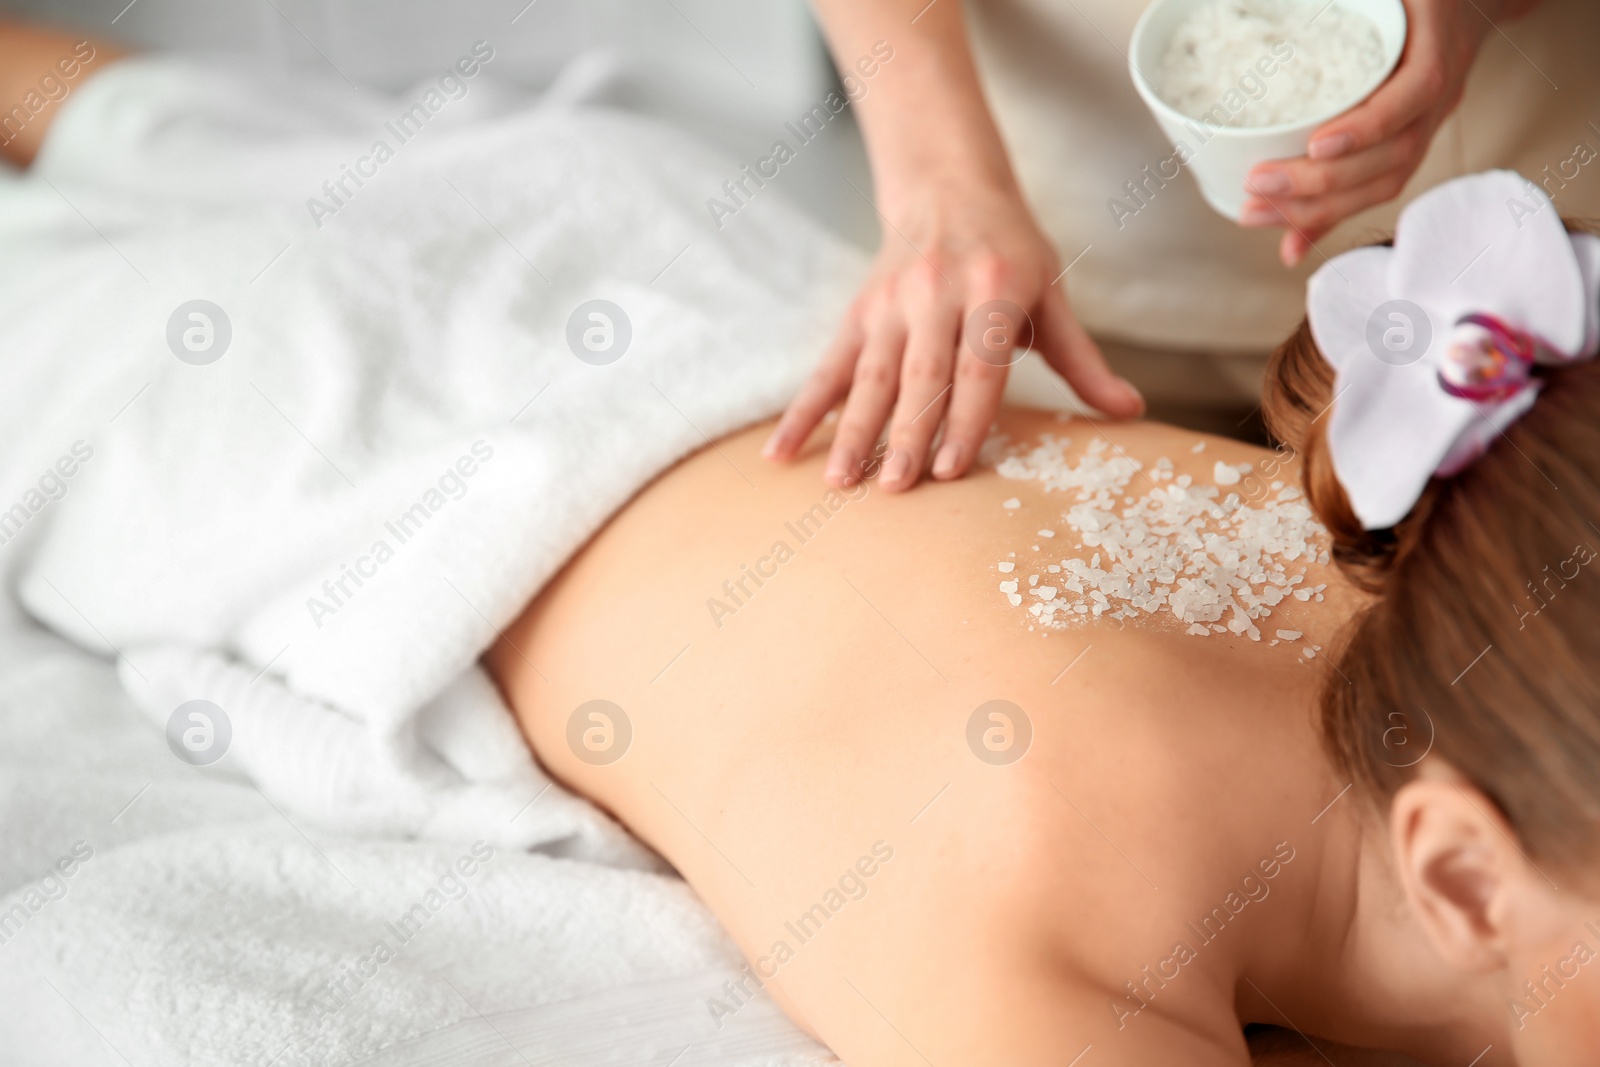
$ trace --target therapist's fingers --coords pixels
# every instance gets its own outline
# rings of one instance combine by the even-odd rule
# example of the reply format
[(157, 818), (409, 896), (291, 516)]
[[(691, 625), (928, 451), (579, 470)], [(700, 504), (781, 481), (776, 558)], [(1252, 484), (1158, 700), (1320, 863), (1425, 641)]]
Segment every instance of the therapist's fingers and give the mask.
[(1297, 266), (1314, 247), (1314, 243), (1322, 238), (1342, 220), (1370, 207), (1392, 199), (1399, 194), (1390, 178), (1385, 177), (1340, 195), (1303, 202), (1288, 202), (1276, 206), (1291, 226), (1280, 240), (1280, 260), (1288, 267)]
[[(1351, 215), (1399, 196), (1420, 163), (1435, 128), (1433, 116), (1426, 116), (1392, 140), (1343, 160), (1319, 164), (1301, 160), (1284, 169), (1305, 184), (1287, 195), (1272, 195), (1269, 190), (1279, 187), (1266, 179), (1266, 188), (1254, 177), (1247, 183), (1255, 194), (1243, 207), (1239, 221), (1243, 227), (1289, 227), (1280, 244), (1280, 259), (1289, 267), (1300, 263), (1314, 242)], [(1316, 176), (1335, 167), (1338, 181), (1322, 181)]]
[(1071, 385), (1078, 397), (1093, 408), (1118, 419), (1142, 416), (1145, 409), (1144, 399), (1134, 386), (1111, 370), (1098, 346), (1072, 313), (1064, 293), (1056, 286), (1051, 286), (1040, 303), (1036, 347), (1045, 360)]
[(1247, 227), (1286, 226), (1289, 230), (1280, 241), (1280, 258), (1291, 267), (1300, 261), (1324, 233), (1349, 216), (1400, 195), (1421, 162), (1438, 127), (1459, 101), (1467, 72), (1485, 30), (1476, 18), (1450, 18), (1439, 4), (1407, 5), (1415, 18), (1406, 48), (1392, 77), (1364, 102), (1324, 124), (1311, 136), (1305, 159), (1273, 161), (1253, 169), (1247, 185), (1256, 198), (1246, 204), (1239, 221)]
[(1314, 239), (1300, 231), (1289, 229), (1280, 237), (1279, 250), (1279, 259), (1287, 268), (1297, 266), (1313, 248)]
[(1377, 145), (1395, 136), (1426, 114), (1443, 104), (1451, 94), (1460, 91), (1440, 55), (1440, 46), (1436, 40), (1421, 38), (1410, 41), (1401, 62), (1390, 79), (1362, 103), (1325, 124), (1313, 133), (1306, 154), (1313, 160), (1331, 160)]
[(978, 357), (970, 346), (964, 342), (956, 349), (955, 370), (944, 436), (932, 469), (933, 476), (940, 480), (959, 478), (970, 468), (996, 417), (1007, 378), (1007, 368)]
[(930, 443), (941, 422), (953, 391), (952, 372), (959, 328), (959, 308), (952, 297), (929, 287), (913, 298), (909, 311), (910, 329), (900, 376), (900, 387), (888, 438), (890, 452), (882, 468), (881, 485), (892, 491), (915, 486), (924, 468)]
[(1296, 241), (1284, 243), (1280, 250), (1285, 253), (1298, 252), (1291, 266), (1301, 258), (1313, 242), (1317, 241), (1341, 221), (1367, 208), (1391, 199), (1400, 191), (1393, 176), (1386, 174), (1371, 182), (1336, 195), (1299, 200), (1286, 200), (1270, 205), (1278, 217), (1274, 222), (1251, 224), (1288, 226)]
[(865, 335), (859, 310), (852, 308), (845, 316), (822, 360), (785, 411), (762, 450), (763, 456), (769, 459), (785, 461), (793, 458), (825, 415), (849, 389)]
[(964, 310), (956, 353), (951, 399), (943, 438), (931, 470), (935, 479), (946, 480), (962, 477), (970, 468), (995, 419), (1011, 367), (1026, 350), (1037, 345), (1037, 291), (1030, 293), (1017, 275), (1002, 264), (989, 262), (980, 264), (971, 277), (968, 302)]
[(1314, 161), (1305, 157), (1275, 160), (1257, 165), (1246, 178), (1246, 189), (1252, 196), (1241, 215), (1242, 224), (1251, 226), (1251, 218), (1267, 218), (1263, 212), (1251, 210), (1260, 206), (1256, 201), (1274, 201), (1325, 196), (1362, 185), (1420, 159), (1426, 136), (1421, 123), (1415, 123), (1398, 136), (1371, 148), (1331, 161)]
[(861, 480), (867, 458), (873, 449), (888, 418), (898, 391), (900, 367), (907, 331), (899, 315), (885, 315), (871, 324), (851, 381), (848, 400), (840, 419), (824, 474), (824, 480), (835, 487), (846, 488)]

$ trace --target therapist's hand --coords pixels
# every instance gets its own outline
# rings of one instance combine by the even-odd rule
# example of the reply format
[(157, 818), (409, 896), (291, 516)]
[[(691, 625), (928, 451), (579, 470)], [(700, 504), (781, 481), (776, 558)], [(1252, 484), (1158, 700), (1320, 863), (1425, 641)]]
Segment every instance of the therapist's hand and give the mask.
[(1301, 261), (1313, 243), (1346, 218), (1399, 195), (1423, 159), (1438, 128), (1459, 103), (1470, 67), (1485, 37), (1495, 31), (1493, 20), (1516, 17), (1534, 8), (1539, 0), (1405, 0), (1409, 26), (1406, 48), (1394, 73), (1368, 100), (1313, 132), (1306, 157), (1262, 163), (1251, 172), (1246, 187), (1254, 194), (1242, 211), (1240, 223), (1248, 227), (1287, 227), (1280, 244), (1280, 258), (1290, 267)]
[(766, 448), (769, 458), (792, 458), (825, 414), (843, 398), (845, 402), (825, 470), (825, 481), (841, 488), (860, 480), (887, 425), (889, 450), (882, 464), (880, 484), (893, 491), (914, 486), (927, 466), (936, 429), (945, 427), (930, 469), (936, 479), (958, 478), (969, 469), (996, 415), (1010, 364), (1022, 355), (1019, 342), (1039, 352), (1089, 404), (1112, 415), (1137, 415), (1143, 407), (1137, 391), (1109, 370), (1099, 350), (1073, 316), (1057, 278), (1062, 269), (1053, 246), (1039, 230), (1017, 191), (925, 176), (904, 196), (883, 197), (883, 242), (867, 282), (850, 307), (816, 371), (782, 417)]
[[(884, 456), (879, 483), (892, 491), (914, 486), (930, 463), (935, 478), (958, 478), (969, 469), (992, 423), (1018, 342), (1038, 351), (1089, 404), (1113, 416), (1137, 416), (1144, 407), (1138, 392), (1108, 369), (1098, 348), (1073, 317), (1064, 294), (1061, 262), (1027, 207), (982, 93), (969, 49), (960, 0), (813, 0), (867, 144), (883, 240), (872, 270), (815, 373), (782, 417), (764, 452), (775, 461), (793, 458), (828, 411), (845, 401), (825, 471), (826, 481), (841, 488), (858, 481), (875, 465), (875, 446), (886, 427), (891, 451)], [(866, 194), (840, 185), (840, 196)], [(941, 426), (937, 454), (929, 455)]]

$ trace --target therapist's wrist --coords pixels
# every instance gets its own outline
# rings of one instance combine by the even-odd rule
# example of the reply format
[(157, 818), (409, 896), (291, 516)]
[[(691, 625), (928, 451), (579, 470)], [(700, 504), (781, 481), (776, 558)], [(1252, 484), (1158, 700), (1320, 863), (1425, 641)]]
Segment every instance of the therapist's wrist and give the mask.
[(986, 256), (1009, 264), (1009, 269), (1029, 273), (1055, 254), (1021, 192), (1011, 183), (964, 175), (935, 178), (924, 175), (923, 180), (878, 198), (878, 207), (886, 222), (887, 247), (908, 244), (920, 256), (946, 269), (970, 261), (975, 263)]
[(876, 199), (879, 210), (892, 220), (925, 210), (931, 205), (959, 206), (964, 203), (1024, 203), (1016, 183), (1007, 177), (956, 169), (940, 170), (922, 168), (903, 178), (876, 178)]
[(888, 158), (877, 152), (872, 160), (877, 207), (892, 219), (907, 210), (916, 210), (931, 201), (946, 202), (1004, 200), (1022, 202), (1022, 192), (997, 137), (991, 147), (957, 140), (940, 145), (927, 144), (911, 147)]
[(902, 85), (884, 85), (881, 91), (865, 99), (858, 113), (881, 208), (907, 200), (921, 199), (929, 188), (1017, 195), (1018, 187), (1003, 140), (974, 81), (964, 86), (957, 78), (945, 81), (908, 77)]

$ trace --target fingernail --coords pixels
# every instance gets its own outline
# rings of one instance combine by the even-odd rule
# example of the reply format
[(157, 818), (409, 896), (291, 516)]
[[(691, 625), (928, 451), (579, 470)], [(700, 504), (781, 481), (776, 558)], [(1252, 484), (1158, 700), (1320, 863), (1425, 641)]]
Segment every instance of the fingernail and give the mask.
[(1292, 184), (1288, 176), (1280, 171), (1270, 171), (1251, 176), (1247, 184), (1256, 195), (1263, 196), (1279, 196), (1287, 194), (1291, 191)]
[(763, 446), (760, 453), (763, 458), (772, 459), (778, 452), (779, 436), (775, 431), (767, 440)]
[(1142, 416), (1145, 411), (1145, 401), (1140, 391), (1127, 379), (1119, 377), (1117, 380), (1132, 402), (1137, 405), (1137, 411), (1135, 417)]
[(951, 441), (944, 444), (937, 455), (932, 471), (936, 478), (946, 478), (952, 476), (955, 472), (962, 456), (964, 450), (958, 442)]
[(849, 463), (840, 455), (836, 453), (830, 455), (823, 478), (830, 483), (845, 484), (849, 470)]
[(905, 452), (901, 451), (890, 455), (883, 464), (882, 481), (888, 485), (897, 485), (905, 479), (910, 467), (910, 458)]
[(1353, 137), (1346, 133), (1337, 133), (1312, 140), (1308, 146), (1308, 157), (1314, 160), (1324, 160), (1337, 158), (1349, 152), (1353, 146)]
[(1282, 221), (1282, 216), (1277, 210), (1269, 205), (1259, 202), (1248, 202), (1242, 210), (1239, 219), (1240, 225), (1247, 227), (1261, 227), (1275, 225)]

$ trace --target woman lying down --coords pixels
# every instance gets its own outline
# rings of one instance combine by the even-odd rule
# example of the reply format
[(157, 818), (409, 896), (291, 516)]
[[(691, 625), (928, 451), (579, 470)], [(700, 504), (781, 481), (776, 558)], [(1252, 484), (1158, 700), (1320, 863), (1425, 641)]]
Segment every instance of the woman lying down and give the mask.
[[(761, 428), (732, 436), (678, 466), (633, 500), (535, 600), (487, 658), (539, 759), (566, 784), (606, 807), (681, 870), (738, 941), (750, 965), (710, 1010), (733, 1014), (762, 989), (849, 1064), (1245, 1064), (1250, 1055), (1240, 1023), (1282, 1027), (1286, 1062), (1372, 1062), (1328, 1043), (1397, 1050), (1427, 1065), (1575, 1065), (1600, 1063), (1600, 602), (1587, 569), (1600, 538), (1600, 367), (1594, 361), (1600, 241), (1567, 234), (1551, 211), (1515, 226), (1504, 205), (1525, 183), (1501, 172), (1451, 182), (1407, 210), (1395, 246), (1358, 249), (1327, 264), (1312, 281), (1309, 322), (1275, 356), (1263, 408), (1284, 447), (1274, 454), (1153, 424), (1111, 427), (1016, 410), (1003, 414), (987, 465), (968, 478), (894, 498), (868, 492), (880, 459), (846, 492), (820, 486), (821, 452), (746, 486), (736, 471), (757, 471)], [(716, 636), (660, 672), (711, 613)], [(1451, 284), (1482, 244), (1495, 250)]]
[[(1313, 278), (1308, 324), (1279, 351), (1263, 405), (1284, 446), (1274, 454), (1153, 424), (1110, 425), (1009, 410), (974, 475), (898, 497), (871, 491), (882, 457), (866, 462), (847, 490), (821, 486), (821, 453), (783, 469), (759, 462), (760, 428), (719, 440), (642, 491), (532, 602), (487, 657), (538, 758), (567, 785), (605, 807), (682, 872), (743, 948), (749, 968), (707, 1007), (721, 1023), (764, 991), (851, 1065), (1096, 1065), (1409, 1062), (1343, 1047), (1386, 1049), (1437, 1066), (1588, 1065), (1600, 1060), (1600, 690), (1600, 603), (1587, 570), (1600, 536), (1600, 367), (1593, 362), (1600, 273), (1595, 239), (1568, 236), (1548, 203), (1510, 175), (1488, 174), (1445, 185), (1407, 209), (1395, 247), (1349, 252)], [(1247, 1046), (1251, 1024), (1274, 1028), (1282, 1049)]]

